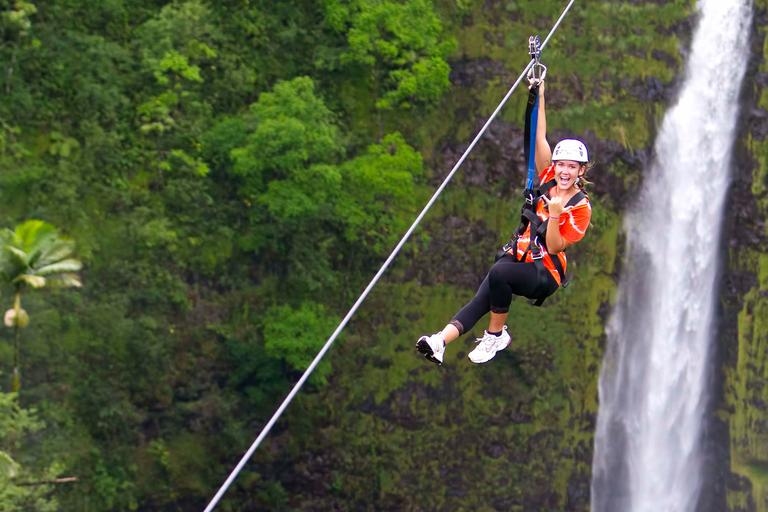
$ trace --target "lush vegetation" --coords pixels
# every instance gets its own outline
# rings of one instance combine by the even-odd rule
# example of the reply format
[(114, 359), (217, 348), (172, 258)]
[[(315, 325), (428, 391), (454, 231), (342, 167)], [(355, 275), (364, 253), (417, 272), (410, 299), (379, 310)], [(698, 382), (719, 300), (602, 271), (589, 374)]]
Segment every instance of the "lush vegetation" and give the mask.
[[(749, 166), (743, 166), (739, 182), (753, 214), (749, 220), (739, 220), (737, 224), (743, 231), (754, 234), (730, 250), (728, 255), (729, 273), (733, 276), (749, 276), (739, 291), (741, 295), (738, 301), (725, 299), (722, 306), (726, 318), (730, 315), (735, 317), (736, 327), (726, 333), (735, 337), (726, 344), (724, 368), (725, 374), (724, 398), (718, 413), (722, 419), (727, 420), (730, 437), (730, 463), (734, 478), (728, 490), (728, 509), (735, 511), (755, 510), (759, 512), (768, 511), (768, 444), (765, 439), (768, 428), (768, 414), (766, 410), (768, 369), (765, 354), (768, 337), (768, 301), (765, 294), (768, 289), (768, 251), (764, 242), (766, 236), (765, 219), (768, 202), (768, 142), (755, 125), (744, 130), (741, 148), (751, 161)], [(763, 112), (768, 106), (768, 95), (764, 88), (753, 82), (748, 82), (745, 93), (750, 104)], [(762, 73), (768, 71), (768, 47), (755, 48), (753, 58)], [(763, 14), (768, 8), (768, 1), (758, 0), (756, 4), (757, 12)], [(765, 26), (757, 26), (757, 38), (764, 43), (767, 31)]]
[[(527, 61), (526, 37), (547, 31), (563, 6), (560, 1), (386, 0), (282, 1), (0, 0), (0, 225), (17, 231), (3, 243), (18, 246), (16, 274), (7, 273), (0, 298), (13, 312), (0, 344), (0, 511), (201, 510), (415, 216), (457, 150), (491, 111)], [(514, 303), (515, 347), (488, 367), (473, 367), (450, 352), (448, 369), (427, 365), (411, 353), (414, 336), (437, 329), (471, 296), (498, 244), (516, 224), (516, 195), (523, 184), (511, 139), (480, 147), (385, 279), (220, 506), (222, 510), (586, 510), (598, 367), (604, 335), (604, 313), (614, 291), (622, 192), (638, 182), (637, 167), (617, 154), (648, 148), (665, 97), (642, 95), (649, 80), (667, 87), (678, 68), (679, 24), (690, 14), (690, 1), (612, 2), (580, 1), (544, 54), (551, 74), (550, 129), (585, 135), (602, 157), (590, 238), (571, 253), (576, 283), (541, 310)], [(45, 221), (51, 261), (33, 261), (24, 221)], [(22, 295), (29, 323), (23, 330), (17, 292), (54, 275), (75, 290), (42, 290)], [(517, 141), (523, 93), (514, 96), (497, 125)], [(21, 388), (13, 394), (14, 340), (20, 348)], [(499, 167), (506, 172), (479, 182), (472, 173)]]

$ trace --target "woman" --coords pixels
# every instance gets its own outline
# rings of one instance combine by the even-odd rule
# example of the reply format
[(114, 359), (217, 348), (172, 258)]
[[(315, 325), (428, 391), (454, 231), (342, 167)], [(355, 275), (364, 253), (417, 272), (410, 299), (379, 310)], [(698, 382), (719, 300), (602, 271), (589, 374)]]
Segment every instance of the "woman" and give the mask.
[(564, 272), (566, 264), (565, 250), (583, 237), (591, 219), (591, 205), (583, 190), (589, 160), (586, 146), (576, 139), (566, 139), (557, 144), (553, 153), (546, 139), (545, 90), (543, 81), (539, 88), (539, 104), (535, 162), (541, 183), (556, 181), (536, 205), (536, 215), (542, 222), (550, 220), (546, 225), (545, 240), (539, 235), (542, 258), (537, 263), (532, 255), (536, 248), (536, 244), (531, 245), (530, 226), (517, 239), (517, 243), (498, 259), (479, 288), (475, 297), (439, 332), (430, 336), (422, 336), (416, 343), (416, 349), (432, 362), (442, 365), (446, 345), (474, 327), (478, 320), (490, 311), (491, 315), (489, 327), (468, 356), (471, 361), (478, 364), (487, 362), (512, 342), (505, 323), (513, 294), (542, 300), (555, 292), (562, 282), (557, 266)]

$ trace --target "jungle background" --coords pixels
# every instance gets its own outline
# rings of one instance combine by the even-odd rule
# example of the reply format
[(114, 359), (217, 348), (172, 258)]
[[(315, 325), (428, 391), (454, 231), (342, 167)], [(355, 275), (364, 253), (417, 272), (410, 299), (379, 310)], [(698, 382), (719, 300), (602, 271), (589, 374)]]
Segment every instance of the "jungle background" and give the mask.
[[(31, 321), (20, 333), (20, 388), (14, 393), (14, 327), (2, 327), (0, 342), (0, 511), (201, 511), (527, 63), (527, 36), (545, 35), (567, 2), (556, 0), (196, 0), (171, 2), (146, 0), (0, 0), (0, 227), (12, 230), (31, 218), (47, 222), (75, 244), (81, 288), (35, 287), (5, 278), (0, 304), (13, 309), (16, 290)], [(428, 363), (412, 350), (417, 337), (440, 329), (472, 295), (517, 222), (525, 173), (521, 144), (525, 90), (517, 91), (404, 250), (220, 504), (221, 511), (588, 511), (598, 377), (606, 327), (622, 264), (622, 219), (651, 159), (655, 132), (679, 85), (696, 14), (693, 0), (578, 1), (541, 58), (548, 67), (547, 108), (550, 141), (573, 135), (586, 141), (597, 165), (591, 172), (592, 228), (568, 253), (573, 284), (536, 309), (516, 300), (508, 317), (514, 343), (491, 363), (476, 367), (465, 358), (483, 324), (449, 348), (443, 368)], [(765, 35), (768, 1), (756, 0), (751, 62), (744, 86), (732, 192), (740, 206), (728, 208), (722, 247), (721, 309), (707, 440), (708, 478), (699, 511), (768, 510), (768, 367), (768, 249), (765, 223), (768, 200), (768, 109)]]

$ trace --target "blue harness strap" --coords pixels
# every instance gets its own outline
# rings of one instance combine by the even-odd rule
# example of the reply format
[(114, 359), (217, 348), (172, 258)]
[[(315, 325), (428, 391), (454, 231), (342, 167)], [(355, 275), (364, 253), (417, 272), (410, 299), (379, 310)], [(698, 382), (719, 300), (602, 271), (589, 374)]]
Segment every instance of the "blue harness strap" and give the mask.
[(526, 198), (530, 190), (532, 191), (536, 173), (535, 158), (536, 136), (539, 104), (538, 92), (539, 84), (534, 84), (529, 91), (528, 101), (526, 109), (524, 136), (524, 151), (528, 166), (528, 173), (526, 185)]

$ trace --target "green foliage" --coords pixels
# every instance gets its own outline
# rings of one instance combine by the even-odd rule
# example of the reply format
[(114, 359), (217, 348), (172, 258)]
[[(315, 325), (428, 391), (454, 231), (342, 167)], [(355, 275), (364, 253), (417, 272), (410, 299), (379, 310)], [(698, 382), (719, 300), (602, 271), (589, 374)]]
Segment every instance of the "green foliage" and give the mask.
[(346, 33), (348, 48), (340, 57), (342, 64), (355, 64), (364, 66), (372, 76), (380, 97), (376, 104), (380, 109), (408, 108), (413, 104), (435, 104), (449, 88), (448, 74), (450, 69), (445, 59), (456, 50), (456, 41), (452, 38), (443, 36), (441, 23), (429, 0), (391, 1), (365, 0), (325, 0), (326, 22), (337, 31)]
[(14, 379), (13, 390), (18, 391), (20, 384), (20, 329), (29, 326), (29, 317), (26, 311), (21, 308), (21, 294), (27, 285), (32, 288), (55, 287), (81, 287), (80, 278), (75, 273), (83, 267), (80, 261), (71, 257), (74, 250), (74, 244), (68, 239), (60, 236), (53, 226), (41, 221), (29, 220), (17, 226), (13, 231), (8, 230), (0, 233), (0, 279), (13, 286), (15, 290), (14, 306), (5, 313), (5, 325), (14, 328)]
[[(276, 306), (264, 311), (264, 335), (266, 352), (271, 356), (285, 360), (293, 369), (304, 372), (330, 336), (340, 319), (336, 317), (327, 315), (326, 308), (321, 304), (308, 301), (302, 303), (297, 310), (288, 306)], [(329, 360), (321, 360), (309, 378), (310, 382), (316, 385), (325, 384), (332, 369)]]
[[(239, 193), (249, 211), (252, 230), (241, 238), (240, 246), (267, 259), (278, 253), (286, 254), (285, 267), (277, 271), (285, 274), (288, 290), (309, 292), (339, 290), (342, 278), (348, 282), (352, 258), (380, 254), (401, 233), (405, 222), (413, 210), (413, 185), (422, 173), (421, 156), (408, 145), (400, 134), (387, 135), (381, 145), (372, 145), (364, 155), (342, 163), (343, 138), (334, 116), (322, 100), (315, 95), (313, 81), (305, 76), (288, 82), (277, 83), (272, 92), (264, 93), (240, 119), (226, 118), (203, 138), (209, 142), (202, 152), (209, 155), (239, 183)], [(221, 142), (231, 148), (233, 140), (241, 142), (226, 155), (219, 149), (208, 144)]]
[(36, 13), (37, 9), (34, 4), (23, 0), (15, 0), (11, 2), (4, 0), (0, 6), (5, 8), (7, 3), (11, 4), (8, 9), (3, 11), (0, 15), (2, 31), (5, 38), (20, 37), (26, 36), (32, 25), (30, 17)]
[(284, 177), (286, 173), (297, 170), (308, 164), (332, 161), (339, 157), (341, 148), (338, 129), (335, 124), (333, 115), (314, 93), (314, 82), (308, 77), (301, 77), (288, 82), (277, 83), (273, 92), (262, 94), (257, 102), (252, 105), (246, 122), (256, 129), (247, 137), (244, 147), (233, 149), (230, 156), (234, 162), (232, 170), (233, 175), (245, 178), (244, 193), (255, 199), (255, 193), (263, 192), (266, 182)]
[(433, 57), (428, 60), (422, 60), (414, 64), (412, 70), (396, 70), (391, 72), (390, 76), (397, 84), (397, 88), (385, 94), (383, 99), (378, 102), (377, 106), (383, 109), (389, 109), (396, 105), (402, 108), (410, 108), (412, 101), (422, 101), (426, 103), (437, 103), (450, 86), (448, 78), (450, 67), (444, 60), (438, 57)]
[[(737, 487), (729, 488), (726, 493), (728, 510), (754, 510), (761, 512), (768, 510), (768, 445), (765, 440), (768, 417), (765, 405), (768, 398), (768, 389), (765, 385), (768, 374), (766, 363), (766, 344), (768, 333), (766, 292), (768, 288), (768, 252), (762, 244), (740, 244), (729, 249), (727, 275), (749, 276), (749, 291), (742, 293), (734, 303), (723, 302), (724, 317), (737, 316), (737, 344), (731, 338), (719, 341), (728, 353), (720, 362), (725, 375), (724, 398), (718, 418), (728, 425), (730, 441), (730, 469), (743, 483)], [(752, 128), (740, 143), (752, 160), (749, 201), (756, 206), (756, 211), (765, 213), (768, 202), (766, 191), (768, 171), (768, 142)], [(758, 108), (764, 109), (768, 103), (768, 94), (754, 81), (747, 79), (745, 87), (752, 90)], [(762, 219), (765, 214), (753, 216), (748, 228), (765, 232)], [(765, 57), (768, 53), (768, 47), (763, 45), (760, 71), (766, 71)], [(765, 37), (766, 27), (757, 28), (760, 37)], [(756, 8), (765, 9), (765, 2), (761, 0)]]
[(337, 213), (346, 223), (344, 231), (346, 239), (352, 242), (361, 242), (379, 252), (383, 252), (401, 236), (410, 220), (415, 206), (414, 195), (414, 183), (422, 174), (422, 156), (408, 145), (398, 132), (385, 136), (381, 144), (370, 145), (366, 154), (345, 163), (341, 168), (342, 180), (344, 184), (344, 191), (333, 199)]
[(74, 243), (67, 238), (60, 236), (54, 226), (41, 221), (30, 220), (18, 225), (13, 231), (7, 230), (1, 236), (3, 244), (0, 254), (0, 277), (17, 287), (25, 284), (37, 289), (47, 286), (77, 287), (82, 286), (76, 273), (83, 267), (81, 263), (72, 257), (74, 250)]
[(2, 413), (0, 417), (0, 440), (4, 461), (4, 470), (2, 476), (9, 479), (18, 475), (19, 464), (14, 461), (11, 454), (21, 449), (22, 442), (27, 433), (33, 433), (40, 430), (44, 426), (35, 416), (34, 411), (23, 409), (18, 405), (16, 393), (0, 393), (0, 409)]
[[(14, 458), (20, 451), (25, 440), (45, 426), (38, 418), (34, 410), (24, 409), (19, 406), (16, 393), (0, 393), (0, 509), (4, 512), (52, 512), (58, 509), (57, 501), (50, 497), (52, 486), (41, 484), (40, 480), (50, 480), (58, 469), (54, 466), (38, 471), (34, 471), (19, 464)], [(18, 485), (33, 482), (37, 485)]]
[(190, 64), (190, 58), (204, 65), (217, 57), (217, 52), (207, 43), (212, 43), (216, 35), (216, 29), (211, 23), (211, 14), (209, 9), (203, 2), (191, 1), (165, 6), (156, 17), (145, 22), (138, 31), (138, 42), (142, 51), (144, 68), (152, 74), (159, 85), (168, 86), (173, 78), (182, 78), (194, 82), (203, 83), (200, 65)]
[[(767, 397), (763, 386), (758, 384), (768, 378), (768, 368), (765, 363), (765, 334), (768, 330), (765, 320), (768, 312), (768, 304), (758, 288), (752, 288), (744, 298), (743, 308), (738, 312), (738, 358), (734, 367), (727, 368), (727, 405), (733, 410), (729, 418), (731, 464), (733, 471), (748, 477), (752, 483), (751, 495), (759, 505), (755, 508), (761, 512), (766, 509), (768, 494), (768, 477), (764, 469), (768, 463), (768, 447), (764, 441), (765, 412), (759, 404), (765, 403)], [(742, 498), (736, 492), (732, 492), (730, 498)]]

